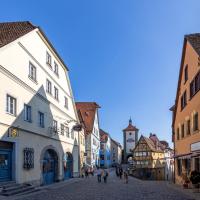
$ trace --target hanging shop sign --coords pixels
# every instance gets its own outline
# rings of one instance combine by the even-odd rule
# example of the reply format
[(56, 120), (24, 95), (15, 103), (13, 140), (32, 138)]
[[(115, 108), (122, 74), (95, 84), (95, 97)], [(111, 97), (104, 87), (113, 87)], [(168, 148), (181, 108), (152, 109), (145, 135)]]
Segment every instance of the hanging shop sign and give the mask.
[(19, 137), (19, 132), (18, 128), (14, 127), (10, 127), (8, 130), (8, 137), (13, 137), (11, 138)]

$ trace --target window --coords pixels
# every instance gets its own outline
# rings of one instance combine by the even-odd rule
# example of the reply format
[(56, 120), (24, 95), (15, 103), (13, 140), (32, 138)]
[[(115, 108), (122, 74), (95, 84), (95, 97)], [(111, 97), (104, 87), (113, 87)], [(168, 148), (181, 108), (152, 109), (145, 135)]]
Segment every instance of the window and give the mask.
[(186, 171), (187, 175), (189, 175), (191, 167), (191, 164), (190, 159), (185, 159), (183, 160), (184, 162), (184, 167)]
[(68, 98), (66, 97), (64, 97), (64, 101), (65, 105), (64, 103), (65, 108), (69, 109), (68, 108)]
[(196, 169), (199, 173), (200, 171), (200, 158), (195, 158), (194, 163), (195, 171)]
[(24, 164), (23, 165), (24, 169), (29, 169), (34, 168), (34, 149), (32, 148), (24, 148), (23, 152), (24, 150)]
[(61, 124), (61, 135), (64, 135), (64, 124)]
[(72, 128), (71, 134), (71, 138), (74, 139), (74, 132)]
[(27, 105), (26, 103), (24, 106), (24, 120), (28, 122), (31, 122), (31, 106)]
[(53, 128), (56, 133), (57, 131), (58, 125), (57, 127), (58, 124), (56, 120), (53, 120)]
[(185, 68), (184, 73), (184, 75), (185, 83), (188, 79), (188, 65), (186, 65)]
[(192, 98), (200, 89), (200, 72), (197, 73), (197, 74), (190, 84), (190, 98)]
[(69, 137), (69, 127), (65, 127), (65, 132), (67, 137)]
[(177, 163), (178, 173), (179, 177), (182, 173), (182, 164), (181, 159), (177, 159)]
[(179, 134), (179, 128), (177, 128), (177, 140), (181, 139), (180, 138), (180, 134), (179, 136), (180, 132)]
[(143, 157), (144, 156), (147, 156), (147, 152), (142, 152)]
[(198, 129), (198, 113), (195, 113), (193, 117), (193, 131), (199, 130)]
[(59, 75), (58, 72), (58, 65), (55, 61), (54, 64), (54, 73), (58, 76)]
[(9, 114), (16, 115), (16, 99), (13, 97), (9, 95), (7, 95), (7, 101), (6, 110)]
[(190, 135), (190, 120), (187, 120), (187, 135)]
[(184, 138), (184, 132), (185, 132), (184, 128), (184, 124), (182, 124), (181, 127), (181, 137)]
[(132, 135), (131, 131), (129, 134), (130, 135)]
[(52, 84), (51, 83), (47, 78), (46, 83), (46, 92), (50, 94), (52, 94)]
[(57, 100), (59, 100), (58, 95), (58, 90), (55, 86), (54, 89), (54, 98)]
[(52, 64), (51, 66), (52, 63), (51, 56), (47, 51), (46, 56), (46, 62), (51, 68)]
[(29, 63), (29, 79), (30, 77), (33, 81), (37, 82), (36, 75), (36, 68), (30, 61)]
[(39, 127), (45, 128), (44, 127), (44, 113), (43, 113), (39, 111), (38, 113), (39, 123)]
[(186, 106), (187, 102), (187, 96), (186, 91), (185, 91), (182, 96), (181, 99), (181, 109), (182, 111), (185, 106)]

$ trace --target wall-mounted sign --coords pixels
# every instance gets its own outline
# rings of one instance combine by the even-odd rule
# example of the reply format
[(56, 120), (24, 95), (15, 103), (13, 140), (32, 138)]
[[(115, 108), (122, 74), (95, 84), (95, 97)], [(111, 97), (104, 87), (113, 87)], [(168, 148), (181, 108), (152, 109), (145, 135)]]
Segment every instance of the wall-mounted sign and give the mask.
[(196, 143), (191, 144), (191, 151), (195, 151), (200, 150), (200, 142), (196, 142)]
[(14, 137), (12, 138), (19, 137), (19, 130), (18, 129), (14, 127), (10, 127), (8, 130), (8, 137)]
[(135, 142), (135, 140), (131, 138), (130, 138), (126, 140), (127, 142), (132, 143), (130, 142)]

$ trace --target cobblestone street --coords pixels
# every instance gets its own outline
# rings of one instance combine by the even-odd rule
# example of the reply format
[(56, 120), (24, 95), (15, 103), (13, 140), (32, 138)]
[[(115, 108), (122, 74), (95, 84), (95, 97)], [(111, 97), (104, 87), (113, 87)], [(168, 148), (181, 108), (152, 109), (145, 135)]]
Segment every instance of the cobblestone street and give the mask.
[(13, 199), (28, 200), (101, 200), (105, 199), (114, 200), (158, 200), (192, 200), (197, 199), (187, 195), (178, 190), (168, 186), (166, 182), (147, 181), (143, 181), (130, 177), (129, 180), (129, 184), (126, 184), (121, 180), (116, 177), (114, 173), (111, 173), (108, 180), (108, 184), (101, 183), (97, 183), (96, 177), (91, 177), (87, 179), (78, 179), (63, 183), (63, 184), (48, 187), (43, 189), (38, 193), (32, 194), (26, 197), (11, 198)]

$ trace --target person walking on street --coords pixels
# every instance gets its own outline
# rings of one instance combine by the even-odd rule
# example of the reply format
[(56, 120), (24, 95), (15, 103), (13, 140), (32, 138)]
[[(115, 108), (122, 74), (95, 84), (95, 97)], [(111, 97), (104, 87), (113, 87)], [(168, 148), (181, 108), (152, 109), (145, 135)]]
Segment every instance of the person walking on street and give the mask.
[(108, 173), (107, 170), (104, 169), (103, 171), (103, 175), (104, 183), (108, 183), (107, 182)]
[(122, 167), (119, 168), (119, 173), (120, 179), (122, 179), (123, 171)]
[(101, 180), (102, 172), (100, 168), (97, 168), (97, 179), (100, 184)]
[(86, 167), (85, 172), (85, 177), (88, 178), (88, 169)]
[(128, 184), (128, 172), (126, 171), (124, 171), (124, 179), (126, 184)]
[(116, 165), (116, 176), (119, 177), (119, 169)]

